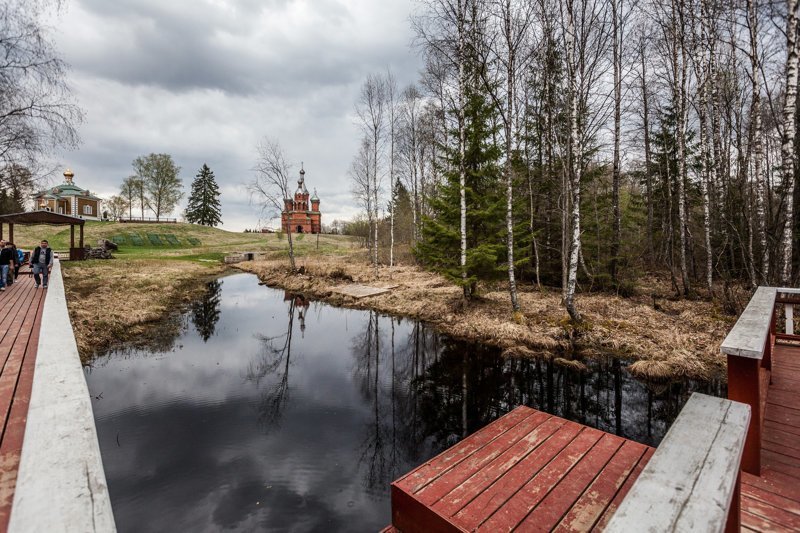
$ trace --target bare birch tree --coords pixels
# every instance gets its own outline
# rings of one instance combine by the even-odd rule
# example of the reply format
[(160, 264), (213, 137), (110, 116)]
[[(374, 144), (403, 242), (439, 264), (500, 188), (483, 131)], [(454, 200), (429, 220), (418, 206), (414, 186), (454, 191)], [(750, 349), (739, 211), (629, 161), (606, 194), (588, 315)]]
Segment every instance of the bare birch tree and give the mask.
[[(292, 201), (292, 193), (290, 173), (292, 168), (288, 163), (280, 143), (276, 139), (265, 138), (257, 147), (258, 154), (256, 164), (253, 169), (255, 176), (247, 187), (251, 197), (251, 201), (260, 207), (263, 214), (271, 218), (281, 215), (282, 211), (287, 208), (287, 203)], [(287, 235), (290, 266), (292, 273), (296, 272), (292, 232), (288, 227)]]
[(386, 92), (387, 94), (386, 81), (381, 75), (369, 74), (362, 87), (359, 102), (356, 108), (356, 112), (361, 122), (361, 127), (370, 140), (370, 145), (373, 151), (371, 160), (373, 165), (371, 176), (372, 182), (371, 186), (373, 215), (372, 219), (373, 247), (373, 260), (375, 276), (378, 277), (379, 259), (378, 253), (379, 207), (378, 195), (380, 178), (379, 171), (380, 151), (385, 139), (386, 120), (385, 116), (387, 109)]

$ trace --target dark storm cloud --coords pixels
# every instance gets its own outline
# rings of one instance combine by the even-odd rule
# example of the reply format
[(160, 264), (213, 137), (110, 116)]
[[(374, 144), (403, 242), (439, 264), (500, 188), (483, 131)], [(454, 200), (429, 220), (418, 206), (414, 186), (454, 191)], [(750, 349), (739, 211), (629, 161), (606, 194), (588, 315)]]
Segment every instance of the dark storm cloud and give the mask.
[(113, 33), (119, 37), (87, 51), (75, 64), (83, 70), (127, 84), (151, 84), (172, 90), (215, 89), (236, 94), (268, 93), (283, 94), (324, 86), (348, 84), (359, 80), (361, 64), (382, 64), (398, 52), (390, 43), (363, 48), (358, 41), (345, 34), (352, 16), (349, 9), (337, 2), (315, 0), (312, 16), (325, 22), (324, 31), (304, 34), (304, 28), (285, 27), (263, 36), (258, 25), (258, 19), (271, 20), (270, 9), (284, 14), (295, 2), (271, 2), (261, 5), (254, 3), (230, 11), (205, 3), (156, 2), (85, 0), (80, 4), (103, 23), (101, 32)]

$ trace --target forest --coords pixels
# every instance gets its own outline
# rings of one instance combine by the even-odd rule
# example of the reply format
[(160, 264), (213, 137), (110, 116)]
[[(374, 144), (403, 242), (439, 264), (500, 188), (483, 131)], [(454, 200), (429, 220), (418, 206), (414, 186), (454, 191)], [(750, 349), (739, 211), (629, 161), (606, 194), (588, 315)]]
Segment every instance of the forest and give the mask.
[(351, 167), (352, 192), (363, 210), (360, 226), (373, 263), (393, 265), (404, 246), (423, 267), (442, 273), (462, 287), (465, 299), (476, 296), (481, 281), (507, 282), (511, 311), (519, 314), (518, 285), (560, 288), (565, 308), (574, 322), (582, 320), (575, 292), (601, 290), (626, 296), (654, 277), (666, 280), (676, 298), (722, 298), (730, 286), (796, 285), (800, 258), (794, 242), (798, 231), (797, 211), (797, 1), (722, 0), (421, 0), (410, 22), (416, 35), (413, 45), (426, 65), (416, 83), (400, 89), (390, 68), (366, 76), (354, 108), (363, 137)]

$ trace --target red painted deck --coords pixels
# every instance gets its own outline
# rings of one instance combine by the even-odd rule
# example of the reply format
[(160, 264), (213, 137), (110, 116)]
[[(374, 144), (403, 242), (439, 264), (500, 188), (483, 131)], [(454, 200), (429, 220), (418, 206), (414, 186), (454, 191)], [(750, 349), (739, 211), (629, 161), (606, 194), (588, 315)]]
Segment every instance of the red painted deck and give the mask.
[(6, 531), (12, 505), (31, 391), (44, 300), (47, 290), (35, 289), (32, 277), (20, 275), (17, 281), (0, 294), (0, 360), (2, 364), (0, 375), (0, 415), (2, 419), (2, 432), (0, 438), (0, 531)]
[(744, 472), (742, 480), (742, 529), (746, 531), (800, 531), (800, 345), (793, 345), (776, 343), (772, 355), (772, 365), (771, 382), (768, 388), (762, 438), (761, 456), (762, 466), (760, 478)]
[(526, 407), (519, 407), (392, 483), (392, 527), (402, 531), (476, 531), (542, 530), (585, 531), (603, 528), (655, 450), (650, 447)]

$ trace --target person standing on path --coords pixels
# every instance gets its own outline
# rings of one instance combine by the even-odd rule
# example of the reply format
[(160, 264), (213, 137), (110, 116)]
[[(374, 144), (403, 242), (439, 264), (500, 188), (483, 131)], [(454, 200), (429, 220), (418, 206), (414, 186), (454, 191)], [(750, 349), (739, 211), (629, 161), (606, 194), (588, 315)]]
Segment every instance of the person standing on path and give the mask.
[(13, 251), (10, 243), (4, 242), (3, 248), (0, 251), (0, 291), (5, 291), (9, 272), (14, 263)]
[(49, 247), (47, 240), (42, 240), (39, 246), (36, 247), (31, 255), (30, 265), (32, 269), (35, 282), (35, 287), (39, 289), (40, 283), (40, 273), (43, 279), (41, 281), (44, 288), (48, 288), (48, 281), (50, 270), (53, 264), (53, 255), (52, 251)]

